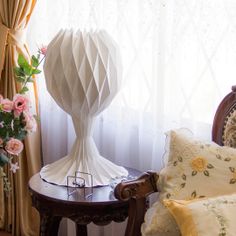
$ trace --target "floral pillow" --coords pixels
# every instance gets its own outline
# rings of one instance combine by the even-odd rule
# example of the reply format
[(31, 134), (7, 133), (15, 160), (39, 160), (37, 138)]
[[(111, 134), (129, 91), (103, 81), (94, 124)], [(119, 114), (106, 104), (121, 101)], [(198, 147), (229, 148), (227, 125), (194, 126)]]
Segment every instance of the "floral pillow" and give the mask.
[(168, 199), (164, 200), (164, 203), (167, 207), (175, 219), (181, 231), (181, 236), (208, 236), (217, 235), (222, 236), (231, 235), (235, 235), (236, 229), (235, 219), (236, 217), (236, 193), (231, 195), (224, 195), (216, 197), (191, 200), (187, 201), (183, 200), (172, 200)]
[(157, 186), (160, 192), (160, 198), (162, 199), (166, 198), (183, 199), (193, 199), (197, 197), (212, 196), (231, 193), (236, 191), (236, 149), (224, 146), (222, 147), (213, 142), (208, 142), (197, 140), (192, 137), (187, 137), (177, 130), (178, 131), (170, 131), (169, 136), (170, 136), (169, 159), (167, 166), (161, 171)]
[[(222, 147), (212, 142), (208, 142), (197, 140), (185, 134), (181, 131), (173, 130), (168, 133), (169, 146), (168, 155), (168, 162), (165, 168), (161, 170), (157, 186), (160, 192), (159, 197), (161, 202), (164, 199), (172, 199), (191, 200), (197, 198), (208, 197), (232, 193), (236, 192), (236, 149), (228, 147)], [(159, 203), (151, 207), (148, 211), (145, 218), (145, 221), (142, 227), (142, 233), (146, 236), (153, 235), (157, 236), (161, 235), (161, 229), (164, 227), (167, 232), (172, 236), (180, 235), (180, 231), (176, 230), (178, 228), (173, 218), (165, 207)], [(173, 222), (171, 223), (159, 225), (159, 222)], [(152, 212), (152, 216), (150, 218), (150, 211)]]

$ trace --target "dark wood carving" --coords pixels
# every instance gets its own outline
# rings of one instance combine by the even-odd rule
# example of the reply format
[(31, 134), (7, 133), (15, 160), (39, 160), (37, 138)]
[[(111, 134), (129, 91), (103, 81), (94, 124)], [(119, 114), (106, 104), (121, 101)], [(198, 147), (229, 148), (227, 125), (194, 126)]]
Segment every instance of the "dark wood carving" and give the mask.
[(117, 185), (114, 193), (116, 198), (120, 200), (125, 201), (132, 199), (130, 198), (134, 198), (138, 199), (143, 198), (149, 195), (154, 192), (158, 192), (157, 191), (156, 183), (158, 179), (158, 175), (156, 172), (152, 171), (148, 171), (148, 172), (143, 173), (140, 177), (135, 180), (127, 181), (125, 181)]
[(147, 205), (146, 202), (147, 201), (146, 197), (152, 193), (157, 192), (157, 188), (156, 183), (158, 179), (158, 174), (153, 171), (149, 171), (142, 174), (138, 179), (124, 182), (122, 182), (116, 186), (114, 194), (116, 198), (122, 201), (126, 201), (129, 200), (129, 216), (125, 236), (138, 236), (142, 234), (140, 230), (142, 222), (143, 223)]
[(230, 113), (231, 111), (235, 109), (236, 105), (236, 86), (232, 86), (232, 91), (227, 95), (224, 98), (219, 105), (216, 111), (214, 118), (212, 130), (212, 140), (222, 146), (223, 144), (223, 134), (226, 118)]
[[(158, 174), (154, 172), (146, 172), (141, 175), (141, 177), (135, 180), (127, 182), (123, 182), (117, 185), (115, 189), (115, 195), (119, 200), (124, 201), (129, 200), (129, 218), (126, 230), (125, 236), (141, 236), (141, 224), (143, 223), (146, 210), (146, 197), (150, 194), (158, 191), (156, 186), (156, 182), (158, 178)], [(212, 130), (212, 140), (219, 144), (219, 145), (223, 145), (223, 141), (222, 137), (225, 124), (226, 118), (236, 107), (236, 86), (232, 86), (232, 90), (222, 101), (218, 107), (214, 118)]]

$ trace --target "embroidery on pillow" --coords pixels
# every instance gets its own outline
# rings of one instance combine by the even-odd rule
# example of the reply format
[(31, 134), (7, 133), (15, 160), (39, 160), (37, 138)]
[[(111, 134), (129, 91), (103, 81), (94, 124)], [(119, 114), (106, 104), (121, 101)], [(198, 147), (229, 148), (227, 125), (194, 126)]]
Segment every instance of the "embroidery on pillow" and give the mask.
[(230, 200), (218, 199), (216, 200), (208, 200), (207, 203), (203, 203), (203, 207), (204, 205), (207, 209), (208, 210), (214, 214), (220, 226), (220, 231), (218, 235), (221, 236), (226, 236), (227, 234), (227, 220), (223, 215), (219, 207), (219, 206), (223, 204), (232, 205), (236, 205), (236, 199), (234, 200)]

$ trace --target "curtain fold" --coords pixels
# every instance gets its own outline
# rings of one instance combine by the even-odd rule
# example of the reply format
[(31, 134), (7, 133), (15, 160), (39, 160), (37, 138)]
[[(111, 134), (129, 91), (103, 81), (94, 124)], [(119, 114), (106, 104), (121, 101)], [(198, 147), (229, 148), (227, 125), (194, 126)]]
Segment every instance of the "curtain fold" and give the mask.
[[(38, 235), (39, 223), (38, 213), (31, 206), (31, 199), (28, 190), (28, 182), (30, 177), (37, 172), (38, 172), (41, 166), (40, 147), (40, 138), (39, 127), (36, 132), (27, 136), (24, 142), (24, 150), (18, 159), (20, 170), (15, 174), (13, 174), (6, 169), (9, 178), (11, 183), (12, 190), (8, 197), (3, 191), (3, 186), (1, 181), (0, 186), (0, 201), (1, 205), (0, 210), (0, 228), (8, 231), (17, 236)], [(15, 82), (13, 69), (16, 64), (18, 55), (19, 53), (23, 54), (26, 58), (30, 58), (25, 38), (27, 25), (37, 0), (0, 0), (0, 54), (1, 58), (0, 63), (0, 71), (1, 75), (0, 84), (0, 93), (5, 97), (12, 99), (15, 94), (20, 90), (19, 85)], [(29, 95), (32, 102), (33, 109), (35, 109), (37, 105), (37, 100), (35, 100), (36, 86), (32, 86), (32, 91)]]

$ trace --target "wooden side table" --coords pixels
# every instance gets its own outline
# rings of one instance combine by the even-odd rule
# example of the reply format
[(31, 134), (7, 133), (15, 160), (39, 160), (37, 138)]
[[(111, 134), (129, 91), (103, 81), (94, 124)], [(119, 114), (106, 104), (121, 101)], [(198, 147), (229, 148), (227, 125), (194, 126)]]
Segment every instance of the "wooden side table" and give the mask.
[[(31, 195), (33, 206), (40, 212), (40, 236), (55, 236), (58, 234), (58, 230), (61, 219), (64, 217), (71, 219), (76, 223), (76, 235), (81, 236), (87, 236), (87, 224), (92, 222), (98, 225), (105, 225), (110, 223), (111, 221), (120, 222), (124, 221), (128, 215), (129, 201), (121, 202), (115, 198), (111, 187), (109, 186), (94, 187), (92, 196), (87, 198), (83, 196), (82, 189), (77, 191), (68, 197), (67, 191), (67, 187), (51, 184), (41, 179), (39, 173), (31, 178), (29, 182), (29, 188)], [(127, 168), (131, 176), (137, 177), (142, 173), (139, 171), (131, 168)], [(86, 188), (86, 192), (91, 192), (91, 188)]]

